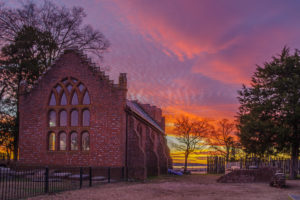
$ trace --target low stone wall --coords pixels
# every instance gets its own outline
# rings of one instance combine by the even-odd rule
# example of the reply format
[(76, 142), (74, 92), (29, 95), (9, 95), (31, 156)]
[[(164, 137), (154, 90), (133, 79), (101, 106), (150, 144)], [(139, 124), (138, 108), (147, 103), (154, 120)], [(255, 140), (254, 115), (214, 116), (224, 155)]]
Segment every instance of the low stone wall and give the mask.
[(276, 170), (275, 168), (261, 168), (259, 169), (241, 169), (233, 170), (233, 171), (229, 173), (224, 175), (217, 180), (217, 182), (224, 183), (243, 183), (262, 182), (270, 182), (271, 179), (274, 174), (275, 174)]

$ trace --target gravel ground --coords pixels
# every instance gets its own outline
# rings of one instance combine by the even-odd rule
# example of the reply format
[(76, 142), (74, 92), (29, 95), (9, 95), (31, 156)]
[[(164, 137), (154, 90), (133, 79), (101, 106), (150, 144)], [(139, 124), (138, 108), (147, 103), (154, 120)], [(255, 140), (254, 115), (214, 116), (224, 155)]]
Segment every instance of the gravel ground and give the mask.
[(170, 200), (205, 200), (238, 200), (242, 199), (249, 200), (281, 200), (288, 199), (288, 194), (300, 195), (300, 180), (287, 180), (288, 187), (283, 189), (270, 187), (267, 183), (247, 183), (243, 184), (221, 183), (217, 183), (216, 180), (219, 176), (213, 175), (186, 175), (188, 176), (176, 177), (161, 177), (150, 179), (143, 183), (131, 182), (126, 182), (109, 184), (82, 189), (81, 190), (69, 191), (56, 194), (35, 197), (30, 199), (34, 200), (39, 199), (53, 200), (60, 199), (72, 200), (81, 199), (89, 199), (94, 200), (98, 199), (109, 200)]

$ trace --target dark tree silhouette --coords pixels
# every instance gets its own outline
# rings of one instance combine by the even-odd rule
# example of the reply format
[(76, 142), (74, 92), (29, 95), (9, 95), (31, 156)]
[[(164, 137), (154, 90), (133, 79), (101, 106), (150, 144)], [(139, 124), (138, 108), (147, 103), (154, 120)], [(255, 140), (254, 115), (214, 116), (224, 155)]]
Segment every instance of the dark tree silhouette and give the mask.
[(300, 138), (300, 60), (299, 51), (295, 49), (295, 53), (291, 55), (288, 48), (284, 48), (279, 56), (273, 57), (272, 61), (265, 63), (263, 67), (258, 66), (256, 71), (252, 78), (252, 82), (250, 87), (243, 86), (238, 98), (241, 105), (240, 106), (238, 116), (240, 134), (239, 135), (241, 142), (248, 152), (260, 154), (286, 151), (290, 152), (292, 162), (291, 163), (290, 178), (295, 179), (297, 175)]

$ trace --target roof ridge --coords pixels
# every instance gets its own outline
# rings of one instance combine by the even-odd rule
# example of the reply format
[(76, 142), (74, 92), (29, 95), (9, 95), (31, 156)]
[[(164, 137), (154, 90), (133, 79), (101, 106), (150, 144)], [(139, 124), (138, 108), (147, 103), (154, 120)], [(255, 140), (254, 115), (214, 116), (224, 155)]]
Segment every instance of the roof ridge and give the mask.
[[(140, 103), (136, 100), (129, 100), (127, 99), (126, 103), (129, 108), (138, 115), (151, 124), (155, 127), (160, 131), (163, 133), (165, 132), (155, 120), (137, 103)], [(139, 110), (140, 108), (140, 112), (143, 112), (141, 113), (140, 113), (131, 106), (130, 107), (130, 103), (133, 104), (138, 107)], [(146, 115), (146, 117), (142, 116), (142, 114)], [(149, 119), (146, 118), (148, 117)]]
[(106, 75), (104, 70), (100, 70), (102, 69), (94, 63), (91, 58), (86, 55), (83, 51), (75, 47), (70, 47), (72, 48), (65, 49), (53, 62), (39, 77), (35, 82), (34, 80), (32, 87), (28, 88), (26, 88), (26, 93), (28, 93), (38, 86), (39, 82), (43, 79), (50, 70), (60, 62), (65, 54), (73, 52), (77, 54), (81, 60), (82, 63), (87, 65), (88, 69), (92, 71), (95, 76), (99, 77), (100, 80), (104, 80), (105, 81), (114, 89), (120, 89), (122, 88), (118, 85), (120, 84), (115, 84), (114, 81), (109, 79), (109, 75)]

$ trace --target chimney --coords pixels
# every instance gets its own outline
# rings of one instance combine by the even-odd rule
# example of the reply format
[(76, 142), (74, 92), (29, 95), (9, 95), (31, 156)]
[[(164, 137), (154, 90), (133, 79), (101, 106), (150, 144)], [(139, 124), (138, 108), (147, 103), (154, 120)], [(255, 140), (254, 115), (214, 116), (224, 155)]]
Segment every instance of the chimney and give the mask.
[(120, 73), (119, 78), (119, 87), (122, 89), (127, 89), (127, 80), (126, 73)]

